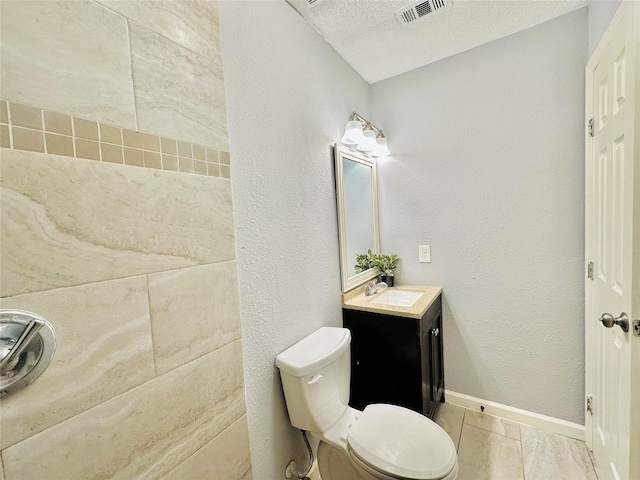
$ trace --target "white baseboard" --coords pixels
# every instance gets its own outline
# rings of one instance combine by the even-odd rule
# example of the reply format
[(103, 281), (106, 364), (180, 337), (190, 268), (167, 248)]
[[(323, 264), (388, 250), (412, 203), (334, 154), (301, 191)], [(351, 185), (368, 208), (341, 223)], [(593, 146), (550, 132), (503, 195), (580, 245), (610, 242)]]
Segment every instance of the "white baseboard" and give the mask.
[(480, 412), (480, 406), (484, 406), (484, 413), (500, 417), (546, 431), (558, 434), (583, 441), (585, 440), (585, 427), (582, 425), (524, 410), (452, 391), (446, 390), (445, 393), (446, 402)]

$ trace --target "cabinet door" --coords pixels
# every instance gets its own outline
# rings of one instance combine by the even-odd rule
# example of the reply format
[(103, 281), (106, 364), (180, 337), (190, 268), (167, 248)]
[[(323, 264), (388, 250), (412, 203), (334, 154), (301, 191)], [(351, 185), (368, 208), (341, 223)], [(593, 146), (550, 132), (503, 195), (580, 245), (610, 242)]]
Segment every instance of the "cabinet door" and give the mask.
[(435, 414), (438, 402), (443, 401), (444, 385), (444, 378), (442, 344), (442, 314), (441, 299), (439, 296), (422, 318), (420, 323), (421, 333), (421, 342), (422, 384), (423, 394), (424, 414), (432, 418)]
[(350, 330), (352, 335), (351, 350), (352, 372), (350, 406), (361, 410), (367, 405), (374, 403), (385, 403), (399, 405), (419, 412), (424, 413), (423, 399), (421, 387), (421, 341), (418, 320), (351, 310), (344, 310), (344, 326)]
[(433, 378), (432, 399), (436, 404), (439, 402), (444, 402), (444, 374), (443, 351), (442, 318), (441, 308), (434, 319), (431, 330), (431, 345), (432, 355), (431, 374)]
[(431, 413), (435, 410), (434, 381), (434, 377), (432, 369), (433, 356), (432, 339), (433, 337), (432, 332), (433, 328), (429, 325), (423, 325), (421, 336), (421, 358), (422, 382), (423, 414), (432, 417)]

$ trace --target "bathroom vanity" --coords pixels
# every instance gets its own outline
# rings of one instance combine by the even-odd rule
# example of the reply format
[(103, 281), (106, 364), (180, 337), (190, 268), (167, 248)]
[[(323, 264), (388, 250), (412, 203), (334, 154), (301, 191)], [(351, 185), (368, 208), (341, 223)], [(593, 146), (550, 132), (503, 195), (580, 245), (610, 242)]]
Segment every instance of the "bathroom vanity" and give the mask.
[(444, 402), (444, 375), (443, 364), (441, 288), (426, 286), (401, 286), (383, 289), (371, 296), (365, 296), (363, 283), (376, 278), (380, 273), (377, 267), (362, 271), (354, 269), (355, 256), (368, 251), (380, 254), (378, 224), (376, 164), (373, 159), (337, 143), (334, 148), (338, 226), (341, 268), (342, 300), (344, 326), (351, 331), (351, 379), (350, 406), (360, 410), (372, 403), (388, 403), (408, 408), (432, 418), (439, 402)]
[[(351, 406), (361, 410), (367, 405), (375, 403), (389, 403), (409, 408), (433, 419), (439, 402), (444, 402), (444, 381), (441, 289), (437, 287), (404, 286), (382, 290), (369, 298), (360, 289), (343, 294), (343, 326), (351, 331)], [(394, 291), (422, 292), (421, 296), (410, 306), (382, 303), (392, 296)]]

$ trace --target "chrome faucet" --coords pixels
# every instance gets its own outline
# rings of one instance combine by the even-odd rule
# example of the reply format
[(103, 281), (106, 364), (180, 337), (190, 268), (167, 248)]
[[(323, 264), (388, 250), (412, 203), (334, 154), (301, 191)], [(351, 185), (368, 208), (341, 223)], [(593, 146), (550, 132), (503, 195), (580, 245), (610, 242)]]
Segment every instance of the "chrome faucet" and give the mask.
[(378, 289), (381, 287), (388, 287), (387, 283), (383, 282), (378, 282), (377, 284), (375, 280), (373, 280), (365, 286), (365, 295), (367, 296), (371, 296), (377, 293)]

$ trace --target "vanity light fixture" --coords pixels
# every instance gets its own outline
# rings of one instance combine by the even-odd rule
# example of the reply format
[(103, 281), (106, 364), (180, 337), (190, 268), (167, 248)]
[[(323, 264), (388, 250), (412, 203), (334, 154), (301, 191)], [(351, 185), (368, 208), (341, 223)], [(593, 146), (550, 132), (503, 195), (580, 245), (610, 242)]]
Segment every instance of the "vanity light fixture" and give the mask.
[(381, 130), (356, 112), (353, 112), (346, 126), (344, 135), (341, 140), (344, 144), (355, 146), (357, 150), (372, 156), (386, 156), (390, 154), (386, 139)]
[(371, 153), (374, 149), (376, 145), (376, 134), (373, 128), (369, 123), (363, 128), (363, 139), (357, 144), (356, 149), (364, 153)]
[(386, 156), (390, 155), (390, 151), (387, 144), (387, 140), (381, 130), (376, 137), (376, 145), (374, 149), (370, 155), (378, 157), (382, 156)]
[(344, 143), (350, 145), (355, 145), (364, 139), (362, 123), (358, 119), (359, 115), (354, 111), (350, 117), (345, 129), (345, 132), (341, 140), (343, 144)]

